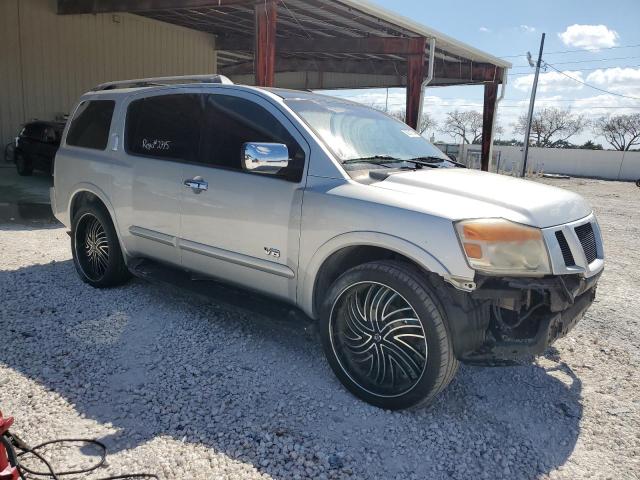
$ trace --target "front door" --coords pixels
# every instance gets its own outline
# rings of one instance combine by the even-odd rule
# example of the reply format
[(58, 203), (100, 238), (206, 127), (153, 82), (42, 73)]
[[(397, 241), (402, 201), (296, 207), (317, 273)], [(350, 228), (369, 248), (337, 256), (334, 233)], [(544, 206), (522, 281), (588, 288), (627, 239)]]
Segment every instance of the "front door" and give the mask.
[[(286, 299), (295, 300), (305, 161), (308, 156), (308, 145), (286, 117), (267, 101), (252, 93), (205, 94), (205, 115), (202, 147), (197, 164), (186, 164), (183, 175), (184, 190), (182, 195), (180, 245), (183, 267), (233, 283)], [(241, 151), (245, 142), (260, 142), (283, 143), (288, 146), (291, 160), (290, 166), (276, 175), (244, 172), (241, 163)]]

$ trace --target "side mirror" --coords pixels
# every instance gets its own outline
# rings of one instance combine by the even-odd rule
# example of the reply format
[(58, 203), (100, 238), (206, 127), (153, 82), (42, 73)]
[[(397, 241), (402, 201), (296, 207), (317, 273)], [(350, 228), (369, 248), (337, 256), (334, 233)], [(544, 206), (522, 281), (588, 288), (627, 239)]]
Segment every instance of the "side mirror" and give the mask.
[(287, 146), (283, 144), (271, 143), (245, 143), (242, 148), (242, 166), (245, 171), (274, 175), (279, 173), (282, 168), (286, 168), (289, 164), (290, 160)]

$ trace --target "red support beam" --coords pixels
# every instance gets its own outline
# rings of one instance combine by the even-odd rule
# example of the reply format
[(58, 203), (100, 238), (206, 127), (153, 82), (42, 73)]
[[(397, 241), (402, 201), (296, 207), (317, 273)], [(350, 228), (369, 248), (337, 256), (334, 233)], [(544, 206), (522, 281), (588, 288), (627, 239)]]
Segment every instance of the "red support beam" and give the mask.
[[(395, 55), (417, 55), (424, 52), (424, 44), (420, 38), (376, 37), (352, 38), (278, 38), (276, 44), (279, 53), (293, 53), (356, 54)], [(238, 35), (226, 35), (219, 37), (216, 41), (216, 46), (218, 50), (231, 52), (235, 51), (248, 52), (253, 51), (255, 46), (249, 37)]]
[(275, 76), (276, 50), (276, 44), (277, 6), (275, 0), (268, 0), (263, 3), (262, 2), (255, 5), (255, 81), (256, 86), (269, 87), (274, 86)]
[(491, 149), (491, 145), (493, 138), (493, 132), (495, 116), (495, 110), (499, 83), (497, 80), (489, 83), (485, 83), (484, 90), (483, 122), (482, 129), (481, 165), (482, 171), (488, 171), (489, 169)]
[(138, 13), (170, 9), (182, 9), (208, 7), (216, 7), (234, 5), (242, 5), (251, 4), (253, 0), (98, 0), (58, 0), (58, 4), (57, 13), (61, 15), (74, 14), (121, 12), (134, 12)]
[(409, 55), (407, 59), (407, 82), (406, 105), (406, 124), (417, 130), (419, 121), (419, 114), (422, 88), (422, 84), (426, 75), (426, 38), (420, 38), (422, 45), (421, 54)]

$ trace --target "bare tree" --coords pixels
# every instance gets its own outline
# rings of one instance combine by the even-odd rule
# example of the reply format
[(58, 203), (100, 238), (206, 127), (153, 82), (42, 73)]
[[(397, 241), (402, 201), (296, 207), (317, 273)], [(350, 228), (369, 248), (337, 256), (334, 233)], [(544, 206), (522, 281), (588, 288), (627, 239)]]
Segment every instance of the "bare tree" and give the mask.
[[(476, 144), (482, 141), (483, 113), (476, 111), (463, 111), (455, 110), (448, 113), (441, 131), (455, 138), (460, 138), (462, 142), (467, 144), (472, 143)], [(494, 126), (494, 132), (501, 135), (505, 130), (499, 125)]]
[[(366, 105), (370, 107), (379, 110), (404, 123), (406, 123), (406, 109), (398, 110), (390, 110), (383, 106), (376, 104), (372, 103)], [(416, 129), (420, 134), (424, 134), (428, 130), (434, 129), (437, 127), (437, 123), (432, 117), (425, 113), (423, 113), (422, 117), (417, 129)]]
[[(435, 129), (437, 127), (437, 123), (431, 116), (426, 113), (423, 113), (418, 126), (417, 131), (421, 134), (423, 134), (429, 130)], [(406, 109), (388, 112), (391, 116), (403, 122), (407, 121), (406, 120)]]
[(640, 145), (640, 114), (633, 114), (629, 115), (604, 116), (597, 119), (594, 123), (594, 132), (598, 135), (603, 136), (609, 144), (617, 150), (624, 151), (628, 151), (633, 145)]
[[(589, 124), (588, 120), (582, 115), (573, 114), (569, 109), (560, 109), (551, 107), (541, 109), (534, 114), (531, 126), (531, 133), (534, 139), (534, 145), (540, 147), (552, 147), (563, 145), (568, 139), (584, 130)], [(518, 133), (525, 134), (527, 123), (527, 114), (520, 116), (514, 127), (514, 131)]]

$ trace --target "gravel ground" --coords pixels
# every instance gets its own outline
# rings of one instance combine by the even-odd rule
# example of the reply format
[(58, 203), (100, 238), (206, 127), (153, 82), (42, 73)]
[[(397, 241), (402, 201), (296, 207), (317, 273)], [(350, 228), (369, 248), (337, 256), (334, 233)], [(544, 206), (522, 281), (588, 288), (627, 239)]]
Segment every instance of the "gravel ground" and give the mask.
[[(395, 413), (372, 408), (349, 395), (332, 375), (312, 330), (299, 322), (259, 318), (235, 308), (224, 307), (135, 280), (123, 288), (97, 291), (79, 281), (71, 264), (68, 238), (63, 228), (47, 225), (0, 224), (0, 409), (16, 417), (15, 431), (31, 444), (57, 437), (89, 437), (104, 441), (109, 447), (108, 465), (90, 478), (135, 471), (154, 472), (164, 479), (249, 479), (344, 478), (513, 479), (640, 478), (639, 321), (640, 247), (640, 190), (632, 184), (589, 180), (553, 181), (588, 197), (597, 212), (605, 238), (608, 262), (594, 306), (576, 329), (532, 365), (504, 368), (463, 367), (447, 391), (429, 408)], [(87, 449), (62, 451), (55, 460), (60, 467), (90, 463)]]

